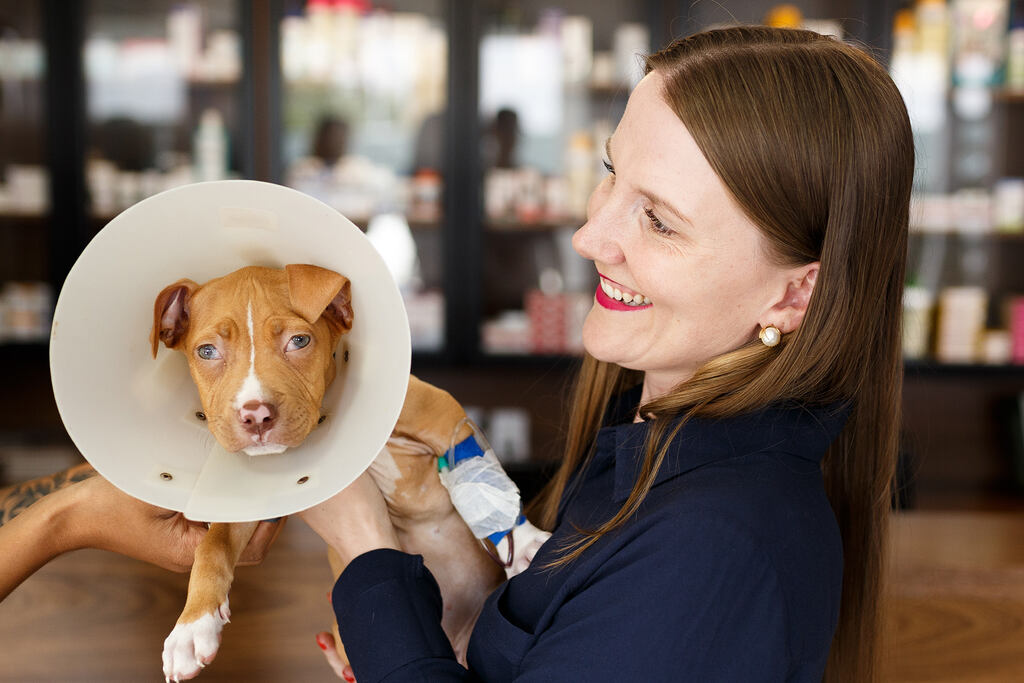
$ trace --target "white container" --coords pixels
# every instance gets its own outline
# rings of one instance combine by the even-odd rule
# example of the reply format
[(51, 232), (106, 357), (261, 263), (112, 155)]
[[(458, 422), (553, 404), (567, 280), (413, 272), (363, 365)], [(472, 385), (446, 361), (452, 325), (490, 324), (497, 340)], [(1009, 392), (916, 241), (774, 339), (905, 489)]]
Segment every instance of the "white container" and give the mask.
[(191, 78), (200, 58), (202, 42), (202, 32), (201, 11), (197, 5), (189, 4), (180, 4), (171, 9), (167, 22), (167, 31), (168, 41), (177, 66), (181, 74), (187, 78)]
[(214, 109), (207, 109), (203, 111), (194, 141), (194, 158), (195, 178), (197, 182), (221, 180), (227, 177), (227, 135), (221, 113)]
[(642, 78), (644, 74), (644, 66), (643, 57), (650, 53), (650, 36), (648, 28), (644, 24), (636, 23), (623, 23), (616, 28), (613, 39), (617, 82), (621, 84), (627, 84), (631, 90)]
[(1008, 89), (1014, 91), (1024, 91), (1024, 27), (1011, 30), (1008, 35), (1006, 69), (1005, 84)]
[(904, 289), (903, 300), (902, 342), (904, 358), (914, 360), (925, 358), (929, 352), (930, 341), (934, 308), (934, 297), (928, 288), (909, 286)]
[(1024, 178), (1003, 178), (996, 182), (993, 194), (993, 210), (995, 227), (998, 231), (1008, 233), (1019, 233), (1024, 232)]
[(992, 365), (1005, 365), (1010, 363), (1012, 358), (1012, 334), (1007, 330), (985, 330), (982, 335), (981, 352), (981, 362)]
[(593, 22), (587, 17), (573, 15), (562, 18), (560, 24), (563, 59), (563, 76), (566, 83), (584, 83), (590, 77), (593, 61)]
[(979, 346), (987, 312), (988, 294), (984, 288), (973, 286), (948, 287), (940, 292), (936, 342), (936, 356), (939, 361), (950, 363), (971, 363), (980, 359)]

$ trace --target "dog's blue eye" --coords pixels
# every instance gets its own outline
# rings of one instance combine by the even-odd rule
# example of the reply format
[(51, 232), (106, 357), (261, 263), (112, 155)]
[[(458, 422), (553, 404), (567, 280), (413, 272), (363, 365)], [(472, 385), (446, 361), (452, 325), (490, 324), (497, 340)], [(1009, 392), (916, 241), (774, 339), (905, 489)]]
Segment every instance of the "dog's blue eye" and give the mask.
[(211, 344), (203, 344), (196, 348), (197, 355), (204, 360), (214, 360), (222, 358), (215, 345)]
[(311, 338), (309, 335), (296, 335), (291, 337), (290, 341), (288, 345), (288, 350), (294, 350), (303, 348), (309, 345)]

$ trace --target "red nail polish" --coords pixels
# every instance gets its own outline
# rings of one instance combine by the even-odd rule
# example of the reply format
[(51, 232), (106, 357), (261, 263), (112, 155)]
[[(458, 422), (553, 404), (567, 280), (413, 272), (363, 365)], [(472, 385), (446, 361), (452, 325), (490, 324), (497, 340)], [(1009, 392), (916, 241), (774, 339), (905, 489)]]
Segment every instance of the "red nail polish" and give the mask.
[(344, 679), (350, 683), (355, 683), (356, 679), (355, 679), (354, 675), (351, 674), (347, 672), (346, 671), (343, 675)]
[(328, 645), (324, 643), (321, 639), (319, 635), (316, 638), (317, 645), (323, 650), (325, 651), (328, 649)]

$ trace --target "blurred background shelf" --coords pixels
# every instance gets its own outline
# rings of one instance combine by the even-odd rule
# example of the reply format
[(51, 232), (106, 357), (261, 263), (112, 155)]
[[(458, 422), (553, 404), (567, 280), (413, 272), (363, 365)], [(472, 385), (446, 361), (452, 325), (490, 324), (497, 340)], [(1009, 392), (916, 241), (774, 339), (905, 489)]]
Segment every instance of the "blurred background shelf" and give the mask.
[[(361, 0), (45, 0), (37, 4), (0, 0), (0, 374), (17, 390), (0, 401), (0, 465), (18, 443), (68, 445), (50, 391), (46, 342), (5, 341), (12, 296), (22, 325), (45, 324), (66, 274), (87, 242), (124, 208), (160, 190), (205, 178), (236, 177), (283, 183), (318, 197), (354, 220), (385, 254), (402, 287), (414, 340), (413, 371), (453, 391), (499, 439), (518, 471), (542, 472), (559, 454), (568, 384), (579, 361), (579, 330), (597, 284), (592, 267), (573, 254), (571, 235), (584, 221), (587, 196), (603, 175), (602, 150), (641, 71), (638, 56), (684, 34), (730, 21), (761, 22), (776, 3), (754, 0), (718, 5), (677, 0), (593, 3), (586, 0), (393, 0), (385, 4)], [(949, 288), (976, 287), (982, 333), (1012, 331), (1011, 303), (1024, 292), (1024, 226), (997, 226), (1004, 179), (1024, 176), (1022, 92), (1009, 62), (1019, 6), (1006, 0), (953, 0), (910, 8), (896, 1), (797, 2), (803, 25), (865, 43), (888, 64), (899, 84), (912, 72), (937, 89), (935, 100), (908, 98), (921, 160), (909, 255), (910, 287), (927, 289), (930, 303), (916, 319), (929, 326), (905, 366), (905, 468), (919, 505), (943, 506), (943, 500), (1017, 500), (1024, 476), (1012, 407), (1024, 391), (1024, 367), (1004, 356), (1014, 337), (992, 337), (1003, 359), (943, 362), (942, 293)], [(954, 89), (954, 61), (946, 61), (944, 81), (919, 70), (936, 40), (950, 56), (972, 49), (1003, 66), (977, 94), (992, 107), (965, 118)], [(979, 7), (999, 25), (962, 41), (949, 29)]]

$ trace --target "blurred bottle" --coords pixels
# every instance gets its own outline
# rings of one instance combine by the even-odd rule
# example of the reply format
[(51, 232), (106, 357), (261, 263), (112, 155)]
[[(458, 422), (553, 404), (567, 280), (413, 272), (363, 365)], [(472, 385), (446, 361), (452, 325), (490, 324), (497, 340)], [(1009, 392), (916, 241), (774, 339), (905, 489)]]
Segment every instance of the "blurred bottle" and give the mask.
[(195, 178), (196, 182), (219, 180), (227, 177), (227, 158), (228, 146), (227, 135), (220, 112), (214, 109), (207, 109), (202, 112), (199, 125), (194, 138), (194, 164)]
[(934, 318), (934, 297), (928, 289), (923, 287), (908, 285), (904, 290), (903, 302), (902, 341), (904, 358), (914, 360), (924, 359), (930, 353)]
[(595, 185), (594, 168), (594, 140), (587, 131), (578, 131), (571, 136), (568, 147), (566, 164), (568, 188), (568, 205), (572, 216), (583, 217), (586, 213), (586, 208), (590, 194)]
[(791, 4), (780, 4), (770, 9), (766, 15), (764, 20), (766, 25), (777, 28), (802, 28), (803, 16), (799, 8)]
[(202, 42), (202, 32), (201, 13), (199, 7), (190, 3), (177, 5), (171, 9), (167, 22), (167, 35), (175, 61), (181, 74), (188, 78), (192, 77), (200, 57)]
[(900, 11), (895, 16), (893, 28), (893, 52), (890, 64), (890, 73), (904, 98), (913, 129), (916, 149), (920, 160), (915, 175), (915, 188), (918, 192), (939, 193), (948, 191), (951, 162), (947, 126), (947, 104), (950, 82), (949, 14), (943, 0), (919, 0), (913, 9)]
[(1007, 89), (1018, 92), (1024, 91), (1024, 26), (1016, 26), (1009, 32), (1008, 38), (1005, 85)]

